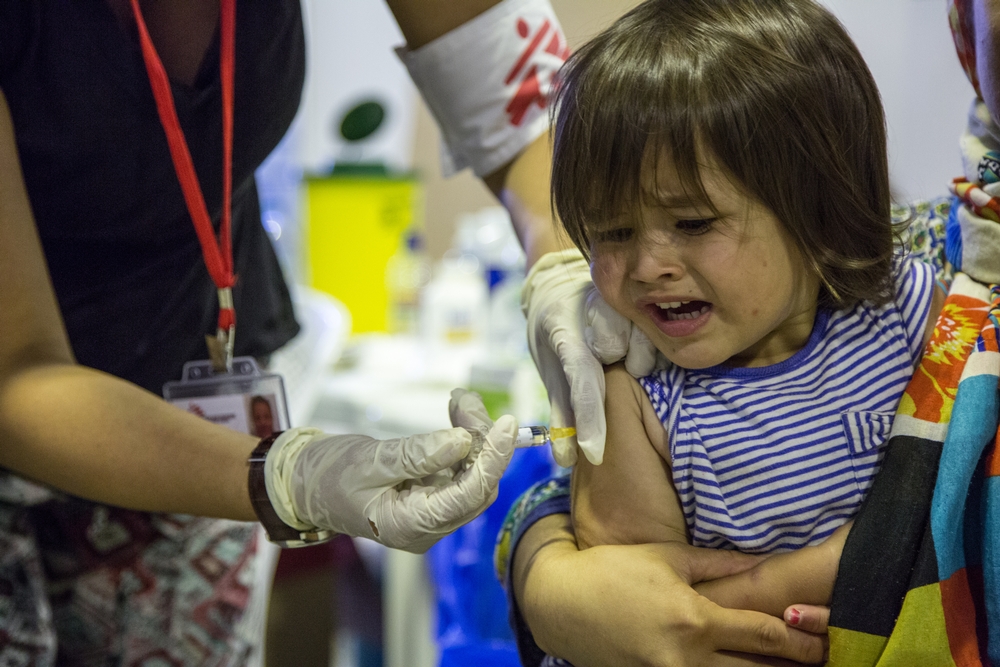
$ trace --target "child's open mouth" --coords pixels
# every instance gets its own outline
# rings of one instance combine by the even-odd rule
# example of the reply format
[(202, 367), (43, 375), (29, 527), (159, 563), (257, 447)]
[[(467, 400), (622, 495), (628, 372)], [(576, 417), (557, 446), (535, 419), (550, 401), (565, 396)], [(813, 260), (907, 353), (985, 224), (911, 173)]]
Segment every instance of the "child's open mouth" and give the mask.
[(663, 316), (669, 321), (689, 319), (695, 319), (701, 315), (708, 312), (711, 308), (711, 304), (701, 301), (683, 301), (679, 302), (658, 303), (654, 304), (660, 309)]
[(670, 337), (682, 337), (692, 334), (708, 321), (712, 311), (712, 304), (704, 301), (694, 300), (690, 301), (660, 302), (648, 305), (646, 309), (660, 330)]

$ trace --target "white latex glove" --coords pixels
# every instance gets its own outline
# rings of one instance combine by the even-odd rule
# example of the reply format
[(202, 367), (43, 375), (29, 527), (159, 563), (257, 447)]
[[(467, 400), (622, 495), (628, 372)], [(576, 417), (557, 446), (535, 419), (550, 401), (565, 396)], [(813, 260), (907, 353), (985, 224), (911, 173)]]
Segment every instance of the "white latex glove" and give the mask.
[[(488, 434), (494, 425), (479, 394), (460, 388), (456, 388), (451, 393), (451, 398), (449, 402), (449, 417), (453, 426), (482, 434)], [(474, 437), (472, 447), (469, 454), (463, 462), (463, 465), (468, 466), (475, 462), (483, 449), (484, 443), (482, 439)], [(514, 437), (517, 438), (517, 426), (515, 423), (514, 432)]]
[(387, 546), (420, 553), (484, 511), (496, 498), (500, 479), (513, 453), (518, 424), (512, 416), (503, 416), (489, 430), (480, 453), (467, 469), (461, 463), (469, 455), (473, 437), (463, 428), (445, 429), (428, 434), (382, 441), (359, 435), (330, 436), (311, 428), (291, 429), (280, 436), (272, 446), (265, 464), (265, 479), (269, 498), (278, 516), (287, 524), (300, 529), (317, 528), (372, 539)]
[(604, 302), (592, 282), (588, 263), (577, 249), (547, 253), (537, 261), (527, 276), (521, 297), (521, 306), (527, 320), (529, 349), (548, 392), (551, 408), (550, 424), (554, 427), (575, 426), (577, 437), (553, 441), (553, 454), (559, 464), (566, 467), (575, 465), (577, 443), (591, 463), (599, 465), (603, 460), (606, 431), (604, 404), (605, 385), (602, 364), (610, 364), (625, 358), (627, 370), (638, 378), (653, 371), (656, 350), (642, 332)]

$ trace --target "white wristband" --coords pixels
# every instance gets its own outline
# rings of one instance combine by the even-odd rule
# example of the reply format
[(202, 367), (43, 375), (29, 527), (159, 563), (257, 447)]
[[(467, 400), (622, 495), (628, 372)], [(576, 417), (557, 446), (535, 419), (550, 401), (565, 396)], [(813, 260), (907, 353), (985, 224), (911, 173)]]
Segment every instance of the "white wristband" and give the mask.
[(396, 50), (440, 126), (445, 145), (443, 169), (448, 176), (470, 165), (478, 177), (490, 174), (511, 160), (548, 129), (548, 107), (556, 73), (569, 55), (567, 43), (549, 0), (504, 0), (482, 14), (415, 51), (402, 47)]
[(294, 478), (294, 465), (297, 454), (318, 435), (322, 433), (318, 428), (300, 427), (285, 431), (275, 441), (267, 455), (264, 466), (265, 482), (267, 493), (275, 512), (284, 523), (299, 530), (315, 530), (314, 526), (300, 520), (295, 511), (292, 489)]

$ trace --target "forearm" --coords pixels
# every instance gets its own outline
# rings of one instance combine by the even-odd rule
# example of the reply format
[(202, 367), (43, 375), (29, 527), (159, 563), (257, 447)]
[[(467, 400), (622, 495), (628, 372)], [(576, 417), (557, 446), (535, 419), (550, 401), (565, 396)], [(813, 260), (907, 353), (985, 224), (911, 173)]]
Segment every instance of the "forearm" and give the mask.
[(844, 543), (851, 526), (849, 522), (840, 528), (822, 544), (803, 548), (792, 552), (773, 555), (745, 572), (697, 584), (694, 589), (715, 603), (728, 608), (752, 610), (780, 616), (787, 607), (794, 604), (829, 605)]
[(627, 664), (687, 665), (720, 664), (745, 665), (774, 663), (758, 656), (736, 656), (728, 651), (778, 656), (811, 664), (819, 661), (823, 651), (821, 638), (790, 629), (781, 619), (750, 611), (721, 609), (690, 588), (689, 581), (726, 576), (744, 570), (749, 561), (740, 554), (713, 550), (702, 558), (692, 558), (691, 547), (679, 544), (603, 546), (577, 552), (567, 514), (543, 518), (525, 533), (515, 550), (513, 580), (516, 599), (538, 645), (551, 654), (576, 664), (606, 667)]
[(0, 466), (75, 495), (137, 509), (198, 514), (246, 520), (254, 519), (246, 487), (246, 458), (253, 446), (253, 440), (180, 411), (142, 389), (105, 374), (76, 365), (61, 318), (23, 182), (12, 125), (5, 98), (0, 91), (0, 368)]
[(510, 214), (515, 231), (527, 257), (527, 265), (529, 269), (543, 254), (573, 247), (572, 242), (562, 228), (551, 206), (549, 196), (549, 184), (551, 180), (551, 141), (548, 133), (537, 139), (509, 164), (484, 178), (484, 182), (498, 198)]
[(386, 0), (405, 38), (410, 49), (416, 49), (477, 16), (491, 7), (498, 4), (501, 0), (426, 0)]
[(241, 520), (256, 520), (247, 491), (247, 458), (257, 439), (213, 424), (175, 408), (154, 395), (113, 376), (69, 363), (36, 363), (4, 377), (0, 387), (0, 465), (71, 494), (132, 509), (211, 516)]
[[(550, 630), (558, 633), (561, 619), (566, 619), (559, 609), (553, 606), (556, 596), (549, 586), (558, 582), (560, 573), (557, 569), (550, 573), (548, 566), (552, 560), (578, 551), (569, 514), (553, 514), (540, 519), (524, 535), (519, 542), (513, 560), (511, 575), (511, 583), (515, 600), (537, 643), (542, 649), (553, 654)], [(569, 628), (563, 626), (564, 634)]]

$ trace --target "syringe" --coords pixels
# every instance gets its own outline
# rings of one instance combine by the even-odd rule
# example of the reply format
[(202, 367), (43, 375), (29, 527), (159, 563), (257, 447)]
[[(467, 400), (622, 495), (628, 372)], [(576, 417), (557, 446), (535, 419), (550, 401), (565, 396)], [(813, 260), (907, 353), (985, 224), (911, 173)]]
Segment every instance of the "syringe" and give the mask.
[(515, 442), (515, 448), (524, 448), (544, 445), (549, 443), (553, 440), (571, 437), (576, 434), (575, 428), (571, 427), (554, 427), (550, 428), (543, 426), (526, 426), (518, 429), (518, 436)]
[[(571, 437), (577, 434), (574, 427), (555, 427), (551, 428), (543, 426), (526, 426), (518, 429), (517, 439), (515, 441), (515, 448), (524, 448), (540, 446), (551, 443), (552, 440)], [(470, 455), (466, 460), (466, 468), (477, 458), (482, 449), (486, 434), (485, 426), (482, 431), (466, 428), (472, 437), (472, 446)]]

